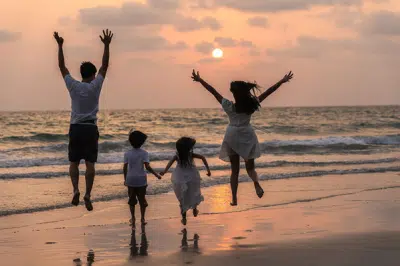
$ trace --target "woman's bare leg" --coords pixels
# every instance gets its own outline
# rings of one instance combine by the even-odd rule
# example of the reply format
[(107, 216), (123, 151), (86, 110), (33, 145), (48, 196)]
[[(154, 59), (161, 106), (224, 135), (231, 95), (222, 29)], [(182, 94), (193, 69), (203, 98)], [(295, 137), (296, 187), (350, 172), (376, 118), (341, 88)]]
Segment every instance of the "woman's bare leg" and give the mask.
[(264, 192), (262, 188), (259, 183), (259, 178), (257, 173), (255, 169), (255, 163), (254, 159), (250, 159), (245, 162), (247, 172), (250, 178), (253, 180), (256, 192), (258, 197), (260, 198), (263, 196)]
[(237, 197), (238, 183), (240, 168), (240, 159), (239, 155), (235, 155), (228, 157), (230, 158), (231, 166), (231, 175), (230, 182), (232, 194), (232, 200), (231, 204), (232, 206), (236, 206), (237, 204)]

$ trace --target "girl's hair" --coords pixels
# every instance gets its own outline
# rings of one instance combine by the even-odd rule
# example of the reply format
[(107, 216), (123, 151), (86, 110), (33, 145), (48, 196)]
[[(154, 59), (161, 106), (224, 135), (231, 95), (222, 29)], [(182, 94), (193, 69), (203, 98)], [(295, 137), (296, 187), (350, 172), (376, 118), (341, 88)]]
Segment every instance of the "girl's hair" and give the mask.
[(178, 158), (178, 162), (179, 162), (181, 166), (186, 167), (192, 166), (193, 164), (192, 151), (196, 141), (195, 139), (187, 137), (182, 137), (176, 142), (176, 146)]
[(145, 142), (147, 138), (147, 135), (140, 131), (131, 131), (129, 135), (129, 141), (132, 146), (132, 147), (137, 149), (141, 147)]
[(251, 83), (243, 81), (232, 81), (230, 89), (234, 96), (235, 100), (235, 113), (245, 113), (250, 115), (259, 109), (260, 105), (259, 101), (255, 94), (255, 90), (260, 87), (255, 83)]

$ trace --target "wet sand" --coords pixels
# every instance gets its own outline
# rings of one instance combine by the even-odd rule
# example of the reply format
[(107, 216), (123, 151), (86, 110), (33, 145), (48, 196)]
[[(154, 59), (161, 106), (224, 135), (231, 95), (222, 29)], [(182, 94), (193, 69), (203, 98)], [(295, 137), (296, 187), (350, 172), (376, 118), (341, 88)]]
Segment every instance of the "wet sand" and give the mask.
[[(83, 206), (31, 214), (14, 215), (0, 218), (0, 265), (130, 265), (221, 265), (400, 265), (400, 200), (399, 175), (395, 173), (386, 173), (280, 180), (263, 182), (266, 193), (263, 199), (257, 200), (251, 183), (240, 183), (239, 208), (229, 207), (229, 185), (224, 185), (202, 189), (206, 200), (200, 207), (201, 213), (197, 219), (189, 215), (185, 233), (180, 222), (178, 207), (173, 194), (167, 194), (149, 197), (148, 225), (142, 230), (139, 225), (133, 235), (128, 223), (129, 211), (125, 201), (99, 202), (94, 204), (95, 212), (87, 213)], [(207, 201), (207, 195), (217, 195), (212, 202)]]

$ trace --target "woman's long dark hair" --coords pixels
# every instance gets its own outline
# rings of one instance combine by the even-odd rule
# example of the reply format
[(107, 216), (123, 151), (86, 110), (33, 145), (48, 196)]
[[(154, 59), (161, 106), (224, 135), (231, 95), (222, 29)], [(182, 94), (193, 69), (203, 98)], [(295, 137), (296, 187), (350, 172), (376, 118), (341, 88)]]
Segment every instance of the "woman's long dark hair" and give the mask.
[(233, 81), (231, 84), (231, 91), (235, 99), (235, 113), (245, 113), (250, 115), (254, 113), (255, 111), (259, 110), (260, 104), (255, 94), (255, 90), (258, 89), (258, 85), (256, 83), (252, 83), (243, 81)]
[(178, 160), (179, 164), (183, 167), (189, 167), (193, 165), (192, 151), (196, 141), (195, 139), (187, 137), (181, 137), (176, 143), (176, 147), (178, 155)]

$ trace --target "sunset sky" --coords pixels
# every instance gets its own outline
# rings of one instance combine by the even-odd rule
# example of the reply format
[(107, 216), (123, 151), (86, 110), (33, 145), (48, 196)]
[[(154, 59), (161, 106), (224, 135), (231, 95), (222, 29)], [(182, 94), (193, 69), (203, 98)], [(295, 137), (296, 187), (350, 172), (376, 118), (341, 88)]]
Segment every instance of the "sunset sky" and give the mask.
[[(16, 0), (3, 2), (0, 13), (0, 110), (69, 110), (70, 100), (57, 66), (57, 46), (52, 35), (57, 30), (65, 40), (65, 54), (67, 66), (75, 78), (79, 79), (79, 64), (83, 61), (91, 61), (100, 66), (103, 46), (98, 36), (104, 27), (114, 31), (109, 72), (103, 88), (100, 109), (216, 107), (216, 102), (201, 86), (190, 79), (191, 70), (196, 67), (204, 79), (213, 85), (228, 98), (232, 98), (229, 92), (229, 81), (240, 79), (255, 81), (266, 88), (280, 79), (289, 69), (295, 73), (294, 79), (266, 101), (265, 106), (373, 105), (390, 104), (400, 104), (400, 14), (400, 1), (396, 0), (153, 0), (131, 1), (109, 0)], [(221, 48), (225, 54), (222, 59), (212, 59), (213, 48)]]

